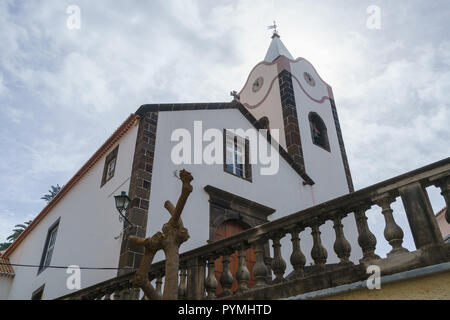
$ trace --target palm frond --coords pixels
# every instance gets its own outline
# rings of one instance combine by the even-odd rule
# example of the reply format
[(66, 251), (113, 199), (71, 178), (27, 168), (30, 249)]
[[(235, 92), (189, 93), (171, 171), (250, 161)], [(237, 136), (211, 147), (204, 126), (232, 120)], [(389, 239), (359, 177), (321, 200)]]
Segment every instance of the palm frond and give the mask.
[(40, 198), (41, 199), (47, 201), (45, 202), (50, 202), (61, 190), (64, 186), (62, 187), (58, 184), (55, 186), (52, 185), (50, 190), (48, 190), (48, 194), (47, 194)]

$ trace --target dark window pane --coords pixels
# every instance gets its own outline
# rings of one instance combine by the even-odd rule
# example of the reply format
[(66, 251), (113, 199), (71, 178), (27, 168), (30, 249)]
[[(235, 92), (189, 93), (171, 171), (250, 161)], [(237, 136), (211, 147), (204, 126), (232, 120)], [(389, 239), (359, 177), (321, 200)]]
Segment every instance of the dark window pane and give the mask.
[(53, 247), (47, 251), (47, 254), (46, 259), (44, 265), (46, 267), (50, 265), (51, 260), (53, 252)]

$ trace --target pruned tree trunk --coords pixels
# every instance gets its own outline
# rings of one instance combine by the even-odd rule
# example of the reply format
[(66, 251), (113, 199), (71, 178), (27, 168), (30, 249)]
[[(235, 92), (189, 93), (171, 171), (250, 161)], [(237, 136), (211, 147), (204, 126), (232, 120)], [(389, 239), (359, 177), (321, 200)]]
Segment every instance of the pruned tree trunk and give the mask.
[(181, 214), (188, 198), (193, 189), (190, 183), (193, 179), (192, 174), (183, 169), (180, 173), (180, 178), (182, 182), (182, 191), (175, 208), (170, 201), (166, 201), (164, 206), (171, 215), (169, 222), (163, 225), (162, 232), (157, 233), (150, 238), (145, 239), (133, 236), (129, 237), (130, 241), (145, 248), (144, 255), (140, 265), (132, 281), (133, 286), (141, 288), (146, 296), (149, 300), (157, 300), (159, 297), (149, 280), (148, 276), (154, 257), (159, 250), (164, 250), (166, 259), (165, 270), (165, 279), (163, 297), (164, 300), (176, 300), (178, 296), (178, 281), (179, 259), (179, 249), (182, 243), (186, 242), (189, 238), (188, 230), (185, 228), (181, 219)]

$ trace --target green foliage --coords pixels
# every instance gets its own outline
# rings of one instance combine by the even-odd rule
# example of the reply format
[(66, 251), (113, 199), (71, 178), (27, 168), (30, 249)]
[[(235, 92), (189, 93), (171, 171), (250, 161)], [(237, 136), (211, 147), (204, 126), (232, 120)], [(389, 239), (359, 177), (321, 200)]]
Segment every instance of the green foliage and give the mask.
[(23, 223), (25, 224), (18, 224), (14, 226), (13, 233), (9, 236), (7, 237), (7, 241), (9, 241), (11, 243), (15, 241), (20, 235), (28, 226), (32, 221), (31, 220), (29, 221)]
[[(0, 243), (0, 251), (6, 250), (22, 233), (28, 226), (32, 221), (30, 220), (31, 221), (27, 221), (22, 224), (18, 224), (14, 226), (13, 233), (9, 236), (8, 236), (6, 240), (9, 241), (4, 243)], [(59, 184), (55, 185), (57, 186), (51, 186), (51, 190), (48, 190), (49, 193), (40, 198), (44, 200), (48, 203), (61, 191), (63, 187), (59, 186)]]
[(4, 243), (0, 243), (0, 251), (4, 251), (4, 250), (8, 249), (11, 244), (11, 243), (6, 242)]
[(49, 193), (40, 198), (46, 201), (47, 203), (51, 201), (61, 190), (64, 186), (62, 187), (58, 184), (55, 186), (51, 185), (51, 190), (48, 190)]

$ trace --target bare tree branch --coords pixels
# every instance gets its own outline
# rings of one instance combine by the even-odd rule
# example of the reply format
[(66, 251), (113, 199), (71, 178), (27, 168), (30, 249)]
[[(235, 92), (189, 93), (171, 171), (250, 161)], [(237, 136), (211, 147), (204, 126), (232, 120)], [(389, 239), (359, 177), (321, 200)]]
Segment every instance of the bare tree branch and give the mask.
[(150, 300), (156, 300), (160, 298), (151, 284), (148, 276), (154, 257), (159, 250), (164, 250), (166, 258), (165, 271), (165, 278), (163, 300), (176, 300), (178, 296), (178, 281), (179, 259), (179, 249), (182, 243), (186, 242), (189, 238), (188, 230), (184, 226), (181, 218), (181, 214), (188, 198), (193, 189), (192, 185), (190, 184), (193, 179), (192, 174), (185, 170), (180, 171), (180, 178), (182, 182), (182, 191), (177, 202), (176, 208), (169, 200), (165, 202), (164, 206), (171, 215), (168, 223), (164, 224), (162, 231), (157, 233), (150, 238), (145, 239), (133, 236), (128, 237), (130, 241), (145, 248), (144, 255), (140, 265), (132, 281), (133, 286), (141, 288), (144, 292), (145, 296)]

